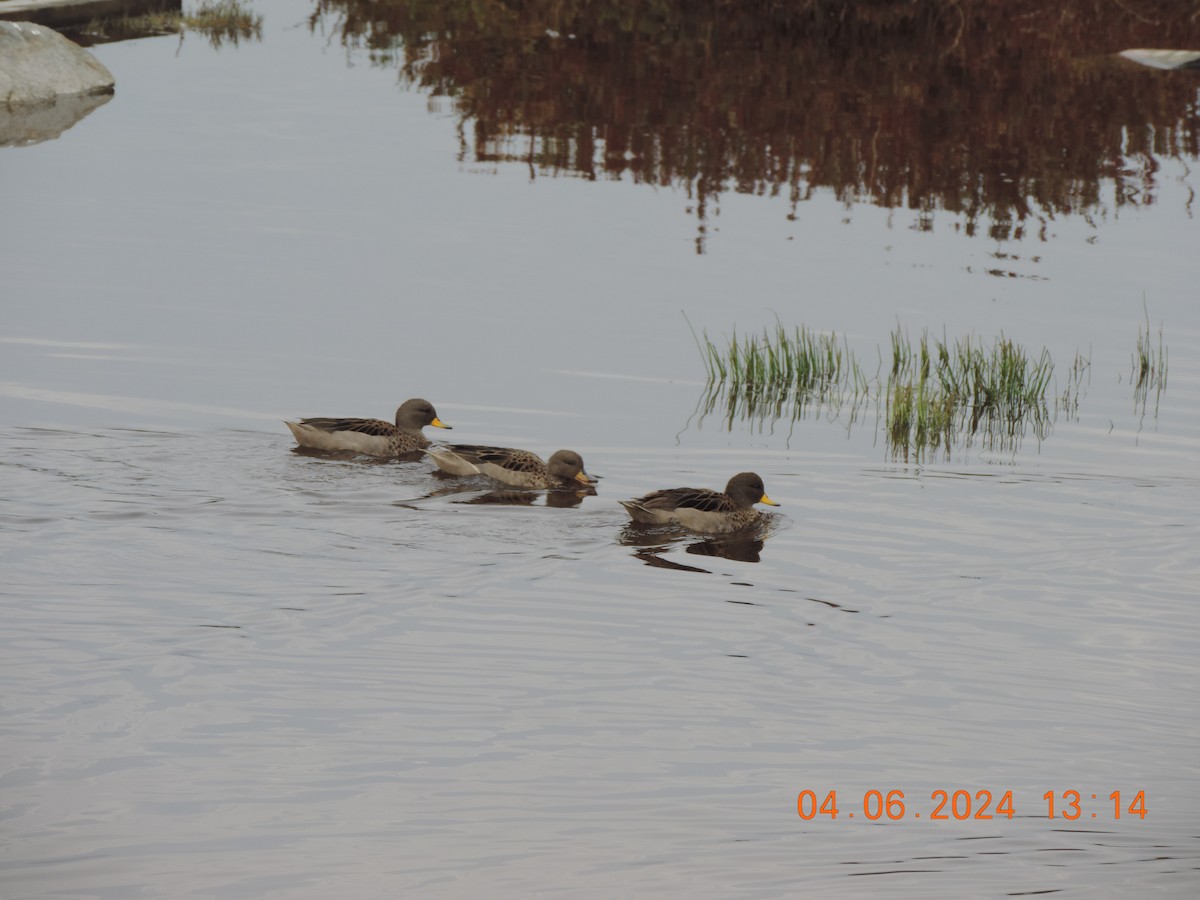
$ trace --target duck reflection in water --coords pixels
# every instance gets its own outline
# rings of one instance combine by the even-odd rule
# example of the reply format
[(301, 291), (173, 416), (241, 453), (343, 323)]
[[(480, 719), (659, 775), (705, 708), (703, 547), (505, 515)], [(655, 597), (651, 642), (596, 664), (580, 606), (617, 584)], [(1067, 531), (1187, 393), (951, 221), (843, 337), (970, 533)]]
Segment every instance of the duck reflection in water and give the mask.
[(543, 497), (545, 506), (555, 508), (577, 508), (585, 496), (596, 496), (595, 488), (577, 490), (517, 491), (494, 490), (475, 495), (467, 499), (453, 502), (469, 504), (524, 505), (528, 506), (537, 505), (536, 501)]
[(741, 562), (758, 563), (771, 529), (771, 520), (765, 517), (756, 528), (736, 533), (703, 537), (676, 527), (649, 528), (631, 523), (623, 528), (618, 539), (621, 545), (635, 547), (633, 555), (650, 566), (697, 572), (710, 572), (710, 570), (670, 560), (665, 556), (680, 544), (691, 539), (683, 548), (686, 553), (698, 556), (717, 557)]
[(703, 556), (718, 557), (745, 562), (758, 563), (765, 541), (758, 537), (743, 535), (710, 538), (690, 544), (685, 549), (686, 553)]
[(475, 505), (493, 504), (498, 505), (525, 506), (543, 505), (554, 508), (578, 508), (586, 496), (595, 496), (597, 492), (594, 486), (578, 484), (573, 488), (527, 489), (483, 489), (486, 485), (495, 484), (484, 478), (466, 480), (435, 470), (432, 474), (442, 485), (426, 493), (425, 499), (462, 495), (461, 499), (450, 499), (455, 503)]

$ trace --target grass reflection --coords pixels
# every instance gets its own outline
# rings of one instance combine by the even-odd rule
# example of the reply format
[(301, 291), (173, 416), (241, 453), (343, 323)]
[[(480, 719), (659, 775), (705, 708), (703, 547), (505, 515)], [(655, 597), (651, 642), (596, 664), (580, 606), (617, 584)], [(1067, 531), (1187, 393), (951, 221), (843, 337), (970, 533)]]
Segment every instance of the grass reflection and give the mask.
[(227, 45), (236, 46), (243, 42), (262, 41), (263, 16), (252, 11), (245, 0), (204, 0), (193, 10), (184, 14), (180, 4), (164, 2), (164, 8), (141, 15), (100, 18), (90, 22), (70, 35), (84, 46), (140, 38), (178, 34), (181, 42), (187, 33), (192, 32), (203, 36), (214, 49)]
[(203, 0), (193, 12), (182, 17), (186, 30), (194, 31), (206, 37), (212, 47), (218, 48), (224, 44), (236, 46), (243, 41), (258, 41), (262, 39), (262, 16), (251, 11), (242, 0)]
[(718, 379), (709, 380), (692, 417), (701, 428), (705, 420), (716, 416), (726, 431), (732, 431), (736, 423), (747, 422), (753, 431), (762, 432), (771, 431), (780, 422), (793, 425), (804, 419), (823, 419), (829, 422), (837, 422), (850, 431), (871, 407), (872, 399), (870, 392), (852, 393), (840, 385), (826, 384), (817, 389), (800, 389), (785, 383), (764, 383), (745, 382), (734, 384)]

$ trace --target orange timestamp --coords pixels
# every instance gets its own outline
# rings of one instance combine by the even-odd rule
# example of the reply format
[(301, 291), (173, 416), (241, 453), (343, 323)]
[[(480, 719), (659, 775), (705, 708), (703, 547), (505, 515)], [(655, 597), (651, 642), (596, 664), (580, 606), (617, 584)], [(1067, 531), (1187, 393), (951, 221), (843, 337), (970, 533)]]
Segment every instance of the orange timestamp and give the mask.
[[(814, 790), (800, 790), (797, 799), (797, 810), (800, 818), (807, 821), (823, 816), (835, 821), (841, 814), (853, 819), (858, 814), (870, 821), (886, 820), (923, 819), (935, 821), (1013, 819), (1018, 813), (1011, 789), (998, 795), (989, 790), (938, 790), (930, 792), (930, 806), (925, 806), (923, 798), (919, 807), (907, 798), (903, 790), (868, 790), (861, 795), (861, 805), (850, 809), (839, 808), (837, 790), (828, 790), (822, 799)], [(1045, 817), (1052, 819), (1078, 820), (1105, 819), (1120, 820), (1123, 815), (1145, 819), (1147, 813), (1145, 791), (1140, 789), (1129, 799), (1116, 789), (1104, 797), (1070, 789), (1059, 792), (1046, 791), (1043, 795)]]

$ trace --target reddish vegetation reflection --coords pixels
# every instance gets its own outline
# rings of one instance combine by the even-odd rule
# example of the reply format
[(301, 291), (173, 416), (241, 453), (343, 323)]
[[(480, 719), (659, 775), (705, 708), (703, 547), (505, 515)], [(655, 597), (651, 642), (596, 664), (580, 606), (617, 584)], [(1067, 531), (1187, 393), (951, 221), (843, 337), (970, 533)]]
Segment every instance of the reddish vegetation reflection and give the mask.
[(468, 0), (318, 0), (310, 26), (334, 31), (347, 47), (366, 49), (376, 64), (398, 66), (404, 80), (436, 96), (452, 98), (462, 124), (464, 156), (479, 161), (522, 161), (536, 174), (618, 178), (686, 188), (699, 223), (698, 250), (702, 251), (712, 206), (722, 191), (786, 196), (792, 208), (823, 188), (848, 204), (860, 201), (913, 210), (919, 227), (931, 227), (936, 212), (948, 211), (961, 228), (1003, 240), (1046, 234), (1047, 221), (1064, 214), (1107, 215), (1122, 206), (1155, 203), (1157, 170), (1165, 157), (1194, 160), (1200, 152), (1199, 72), (1150, 70), (1112, 55), (1133, 46), (1200, 50), (1200, 5), (1179, 0), (814, 0), (658, 0), (479, 2)]

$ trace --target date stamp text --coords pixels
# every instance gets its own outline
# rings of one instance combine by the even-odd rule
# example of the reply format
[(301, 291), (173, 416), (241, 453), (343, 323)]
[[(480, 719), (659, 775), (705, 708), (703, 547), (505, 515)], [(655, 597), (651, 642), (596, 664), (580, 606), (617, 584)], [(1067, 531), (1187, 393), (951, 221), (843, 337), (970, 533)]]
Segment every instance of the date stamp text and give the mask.
[(1124, 794), (1117, 789), (1107, 795), (1082, 792), (1078, 790), (1046, 791), (1038, 801), (1019, 809), (1012, 790), (996, 792), (989, 790), (933, 790), (926, 803), (924, 796), (908, 797), (903, 790), (867, 790), (860, 795), (844, 793), (839, 801), (838, 790), (806, 790), (798, 792), (797, 809), (800, 818), (806, 821), (822, 818), (836, 820), (840, 815), (851, 819), (859, 817), (872, 821), (888, 820), (923, 819), (934, 821), (1012, 819), (1017, 816), (1034, 816), (1071, 821), (1120, 820), (1124, 817), (1135, 817), (1144, 821), (1148, 813), (1144, 789)]

